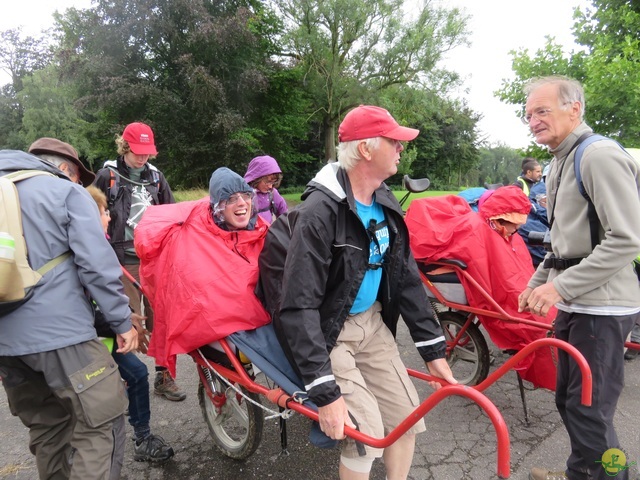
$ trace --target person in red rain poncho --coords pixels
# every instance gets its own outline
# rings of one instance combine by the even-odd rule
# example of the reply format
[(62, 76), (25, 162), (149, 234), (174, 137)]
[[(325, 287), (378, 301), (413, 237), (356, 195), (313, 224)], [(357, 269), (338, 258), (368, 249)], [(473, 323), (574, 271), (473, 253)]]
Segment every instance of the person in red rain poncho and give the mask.
[(140, 272), (142, 287), (151, 300), (156, 317), (148, 353), (175, 375), (176, 356), (217, 340), (237, 331), (254, 329), (270, 323), (270, 317), (254, 293), (258, 277), (258, 259), (269, 225), (256, 216), (252, 209), (253, 189), (235, 172), (223, 167), (213, 173), (210, 182), (210, 197), (199, 201), (149, 207), (135, 231), (135, 249), (141, 260)]
[[(545, 318), (528, 313), (518, 313), (518, 295), (525, 288), (533, 272), (531, 258), (525, 243), (519, 235), (514, 235), (519, 225), (523, 224), (530, 209), (530, 201), (517, 186), (506, 186), (495, 190), (481, 202), (478, 213), (473, 212), (465, 200), (460, 197), (451, 195), (413, 200), (406, 216), (406, 221), (410, 234), (411, 249), (419, 263), (421, 259), (436, 260), (446, 258), (463, 260), (468, 266), (467, 271), (510, 316), (549, 324), (554, 317), (553, 313)], [(485, 316), (479, 316), (482, 324), (498, 348), (508, 350), (519, 350), (535, 340), (546, 336), (548, 330)], [(550, 348), (543, 348), (530, 355), (515, 367), (523, 378), (536, 386), (555, 390), (556, 369)], [(491, 306), (478, 290), (461, 279), (470, 305), (476, 308), (492, 310)]]

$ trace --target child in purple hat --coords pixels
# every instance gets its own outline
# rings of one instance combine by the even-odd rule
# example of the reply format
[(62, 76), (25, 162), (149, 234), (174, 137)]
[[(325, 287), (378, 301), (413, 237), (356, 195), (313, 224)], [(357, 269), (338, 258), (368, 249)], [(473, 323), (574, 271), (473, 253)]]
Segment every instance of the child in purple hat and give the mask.
[(276, 160), (270, 156), (259, 156), (252, 159), (248, 166), (244, 179), (255, 190), (254, 208), (258, 215), (270, 224), (279, 216), (288, 210), (286, 202), (277, 189), (282, 179), (282, 172)]

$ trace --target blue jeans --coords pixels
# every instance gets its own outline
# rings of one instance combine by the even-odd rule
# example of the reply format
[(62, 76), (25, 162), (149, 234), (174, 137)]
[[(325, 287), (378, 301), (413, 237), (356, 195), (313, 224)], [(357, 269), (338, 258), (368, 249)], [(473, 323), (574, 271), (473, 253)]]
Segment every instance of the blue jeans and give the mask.
[(149, 390), (148, 371), (146, 365), (133, 353), (121, 354), (114, 351), (112, 355), (118, 365), (121, 376), (127, 382), (127, 392), (129, 400), (129, 423), (135, 428), (149, 425), (150, 419), (150, 409)]

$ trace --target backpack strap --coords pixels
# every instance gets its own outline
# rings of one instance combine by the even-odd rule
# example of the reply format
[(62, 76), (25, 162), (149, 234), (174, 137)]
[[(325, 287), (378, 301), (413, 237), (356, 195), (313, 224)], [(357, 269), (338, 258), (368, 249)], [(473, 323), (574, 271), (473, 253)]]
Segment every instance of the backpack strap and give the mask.
[(109, 206), (113, 206), (115, 202), (118, 193), (119, 187), (119, 178), (120, 176), (116, 174), (115, 169), (109, 168), (110, 175), (109, 188), (109, 197), (108, 195)]
[(151, 182), (136, 182), (119, 173), (115, 167), (111, 166), (107, 166), (110, 173), (109, 190), (109, 206), (113, 206), (118, 195), (120, 187), (120, 178), (124, 179), (127, 183), (145, 187), (154, 200), (155, 204), (159, 204), (160, 176), (158, 171), (154, 168), (148, 168), (151, 175)]
[(151, 194), (157, 206), (160, 202), (159, 201), (160, 185), (160, 176), (158, 171), (155, 167), (149, 166), (149, 170), (151, 175), (151, 180), (150, 184), (146, 186), (147, 191)]
[(71, 256), (71, 251), (68, 251), (58, 256), (46, 263), (36, 271), (42, 276), (43, 276), (58, 265)]
[(598, 228), (599, 230), (599, 221), (595, 207), (593, 202), (586, 191), (582, 180), (581, 171), (581, 158), (586, 147), (597, 141), (608, 139), (602, 135), (594, 134), (589, 136), (578, 145), (574, 158), (574, 172), (580, 193), (586, 200), (588, 204), (587, 214), (588, 218), (592, 248), (593, 250), (598, 245), (599, 241)]
[(271, 213), (272, 217), (272, 221), (276, 219), (278, 216), (276, 210), (274, 198), (272, 190), (269, 190), (268, 194), (269, 202), (267, 206), (261, 209), (256, 211), (258, 214), (269, 211)]
[(105, 168), (108, 168), (110, 173), (109, 190), (109, 206), (113, 206), (118, 195), (120, 187), (120, 182), (121, 176), (128, 184), (137, 185), (145, 187), (154, 200), (155, 204), (159, 204), (160, 178), (158, 170), (154, 167), (149, 166), (149, 170), (151, 178), (150, 182), (136, 182), (119, 173), (114, 166), (109, 165)]

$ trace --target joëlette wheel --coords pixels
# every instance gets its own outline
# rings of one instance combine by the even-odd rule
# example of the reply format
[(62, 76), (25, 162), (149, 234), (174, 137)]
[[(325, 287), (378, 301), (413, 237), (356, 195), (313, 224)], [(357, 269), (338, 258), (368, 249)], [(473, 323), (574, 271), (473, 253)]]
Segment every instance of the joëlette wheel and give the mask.
[(467, 315), (456, 312), (447, 311), (439, 313), (437, 315), (443, 329), (447, 345), (447, 360), (456, 379), (461, 384), (472, 386), (481, 383), (488, 375), (490, 364), (489, 348), (483, 334), (475, 323), (471, 322), (464, 333), (456, 342), (456, 338), (467, 321)]
[[(262, 435), (264, 419), (264, 411), (258, 406), (248, 401), (233, 389), (224, 383), (212, 373), (213, 383), (216, 391), (224, 394), (225, 398), (223, 404), (220, 408), (216, 407), (206, 393), (201, 381), (198, 390), (198, 397), (202, 412), (216, 447), (225, 456), (238, 460), (244, 460), (253, 454), (259, 446)], [(259, 395), (248, 391), (244, 387), (236, 385), (242, 393), (260, 404)]]

